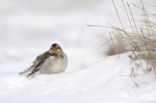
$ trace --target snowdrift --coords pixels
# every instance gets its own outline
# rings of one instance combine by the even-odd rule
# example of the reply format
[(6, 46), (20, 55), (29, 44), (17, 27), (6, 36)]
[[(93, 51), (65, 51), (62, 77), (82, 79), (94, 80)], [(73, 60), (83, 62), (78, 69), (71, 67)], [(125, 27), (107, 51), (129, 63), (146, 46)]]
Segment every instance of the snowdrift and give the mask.
[(129, 53), (125, 53), (125, 54), (107, 57), (85, 68), (83, 68), (73, 71), (59, 74), (51, 75), (39, 75), (33, 78), (29, 78), (21, 76), (16, 73), (0, 72), (0, 102), (3, 103), (60, 103), (115, 103), (155, 103), (156, 95), (156, 82), (154, 77), (151, 73), (147, 75), (143, 74), (135, 78), (138, 83), (140, 87), (136, 87), (136, 86), (129, 76), (125, 76), (130, 74), (130, 66), (129, 64), (130, 60), (128, 57)]

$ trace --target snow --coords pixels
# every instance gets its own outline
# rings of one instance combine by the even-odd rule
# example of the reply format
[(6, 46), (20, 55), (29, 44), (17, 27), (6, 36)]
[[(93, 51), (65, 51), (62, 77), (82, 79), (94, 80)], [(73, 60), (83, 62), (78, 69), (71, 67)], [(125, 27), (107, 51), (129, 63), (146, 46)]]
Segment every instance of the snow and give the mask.
[(110, 103), (119, 103), (123, 102), (130, 103), (155, 103), (156, 90), (155, 88), (156, 82), (154, 77), (152, 74), (140, 76), (139, 75), (136, 79), (140, 87), (136, 86), (129, 76), (122, 76), (130, 74), (130, 64), (129, 66), (130, 59), (126, 57), (131, 53), (126, 53), (124, 54), (107, 57), (99, 61), (94, 64), (88, 66), (77, 70), (58, 74), (48, 75), (39, 75), (33, 78), (28, 78), (23, 76), (19, 76), (16, 72), (0, 72), (0, 79), (1, 83), (0, 88), (0, 101), (3, 103), (8, 103), (12, 102), (21, 103), (42, 103), (44, 102), (49, 103), (53, 102), (54, 103), (80, 103), (78, 102), (84, 103), (88, 102), (93, 103), (101, 103), (105, 102)]
[[(156, 81), (153, 73), (145, 74), (138, 70), (139, 75), (135, 78), (131, 78), (129, 77), (131, 65), (128, 57), (131, 53), (130, 52), (118, 55), (106, 57), (105, 52), (109, 43), (104, 41), (108, 39), (107, 38), (109, 32), (108, 28), (102, 28), (88, 27), (85, 25), (104, 25), (108, 26), (109, 24), (118, 25), (119, 23), (114, 10), (111, 0), (91, 0), (80, 0), (79, 2), (76, 0), (60, 0), (56, 2), (52, 0), (46, 0), (47, 2), (40, 0), (36, 1), (16, 0), (0, 0), (0, 53), (0, 103), (81, 103), (152, 103), (156, 103)], [(33, 78), (28, 78), (17, 74), (30, 66), (35, 57), (49, 49), (50, 45), (55, 42), (60, 44), (65, 52), (68, 56), (68, 66), (66, 72), (64, 73), (49, 75), (38, 75)], [(118, 9), (122, 5), (121, 2), (117, 2)], [(153, 7), (151, 8), (147, 5), (148, 9), (153, 12)], [(139, 87), (136, 86), (133, 79), (139, 84)], [(124, 11), (119, 9), (119, 14)], [(120, 15), (124, 17), (124, 15)]]

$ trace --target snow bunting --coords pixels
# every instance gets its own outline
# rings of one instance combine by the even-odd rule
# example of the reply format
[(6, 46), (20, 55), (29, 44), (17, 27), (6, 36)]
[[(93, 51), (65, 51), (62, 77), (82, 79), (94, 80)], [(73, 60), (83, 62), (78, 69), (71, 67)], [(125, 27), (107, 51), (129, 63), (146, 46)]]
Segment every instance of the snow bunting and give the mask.
[(33, 66), (31, 66), (27, 69), (22, 72), (18, 73), (21, 75), (27, 73), (27, 77), (28, 77), (38, 72), (41, 74), (52, 74), (64, 72), (67, 66), (67, 55), (63, 52), (62, 48), (57, 44), (56, 43), (52, 44), (50, 49), (37, 57), (34, 61), (32, 65)]

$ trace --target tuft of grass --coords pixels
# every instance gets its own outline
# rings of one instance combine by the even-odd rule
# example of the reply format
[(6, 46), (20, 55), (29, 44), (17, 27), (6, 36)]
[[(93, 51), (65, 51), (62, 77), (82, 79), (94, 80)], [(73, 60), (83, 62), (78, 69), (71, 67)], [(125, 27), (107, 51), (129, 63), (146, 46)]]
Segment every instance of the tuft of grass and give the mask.
[[(123, 23), (114, 1), (115, 0), (112, 0), (115, 10), (121, 26), (121, 28), (119, 27), (112, 26), (112, 33), (117, 36), (112, 37), (111, 35), (111, 38), (113, 45), (110, 49), (107, 54), (110, 55), (119, 54), (124, 52), (131, 51), (131, 55), (129, 55), (130, 60), (131, 58), (131, 63), (135, 64), (134, 65), (131, 69), (131, 73), (130, 76), (132, 77), (136, 77), (136, 72), (137, 70), (141, 70), (145, 73), (153, 72), (156, 77), (156, 30), (155, 26), (156, 23), (151, 22), (149, 18), (149, 16), (145, 8), (142, 0), (140, 0), (141, 6), (142, 7), (137, 6), (142, 12), (144, 18), (144, 22), (141, 24), (136, 22), (135, 18), (131, 9), (131, 5), (128, 2), (126, 3), (122, 0), (122, 2), (126, 16), (127, 16), (128, 22), (130, 26), (127, 30)], [(115, 41), (117, 42), (114, 42)]]
[(109, 47), (106, 53), (107, 57), (108, 56), (124, 53), (127, 52), (126, 47), (127, 46), (123, 44), (125, 43), (122, 42), (124, 42), (122, 38), (121, 39), (120, 35), (113, 37), (111, 33), (110, 32), (110, 37), (112, 44), (113, 45), (109, 45)]
[(130, 60), (130, 64), (132, 64), (130, 75), (123, 75), (125, 76), (129, 76), (136, 86), (137, 87), (139, 87), (139, 85), (137, 81), (135, 79), (136, 76), (138, 76), (138, 71), (142, 71), (144, 74), (153, 73), (155, 76), (156, 78), (156, 24), (155, 22), (151, 22), (149, 16), (156, 18), (156, 14), (148, 14), (148, 13), (145, 8), (142, 0), (140, 0), (141, 6), (140, 6), (133, 4), (132, 5), (138, 9), (142, 11), (143, 19), (144, 20), (140, 23), (137, 23), (131, 8), (131, 6), (127, 1), (125, 4), (124, 0), (121, 0), (122, 2), (125, 13), (126, 16), (129, 24), (128, 26), (124, 26), (124, 24), (115, 4), (114, 0), (112, 0), (115, 11), (121, 27), (112, 26), (111, 24), (111, 27), (106, 26), (92, 25), (87, 25), (90, 27), (102, 27), (109, 28), (113, 31), (110, 32), (110, 38), (112, 45), (109, 45), (109, 48), (106, 54), (109, 56), (124, 53), (130, 51), (131, 53), (129, 56)]

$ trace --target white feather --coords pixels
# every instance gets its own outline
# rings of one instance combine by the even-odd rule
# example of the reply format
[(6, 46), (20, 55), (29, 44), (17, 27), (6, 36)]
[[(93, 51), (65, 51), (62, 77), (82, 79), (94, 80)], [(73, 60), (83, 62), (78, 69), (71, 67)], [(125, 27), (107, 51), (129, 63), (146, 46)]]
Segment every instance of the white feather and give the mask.
[(67, 64), (67, 58), (65, 54), (64, 57), (65, 58), (57, 58), (53, 56), (51, 56), (45, 60), (45, 61), (42, 65), (39, 72), (42, 74), (53, 74), (63, 72), (65, 71)]

